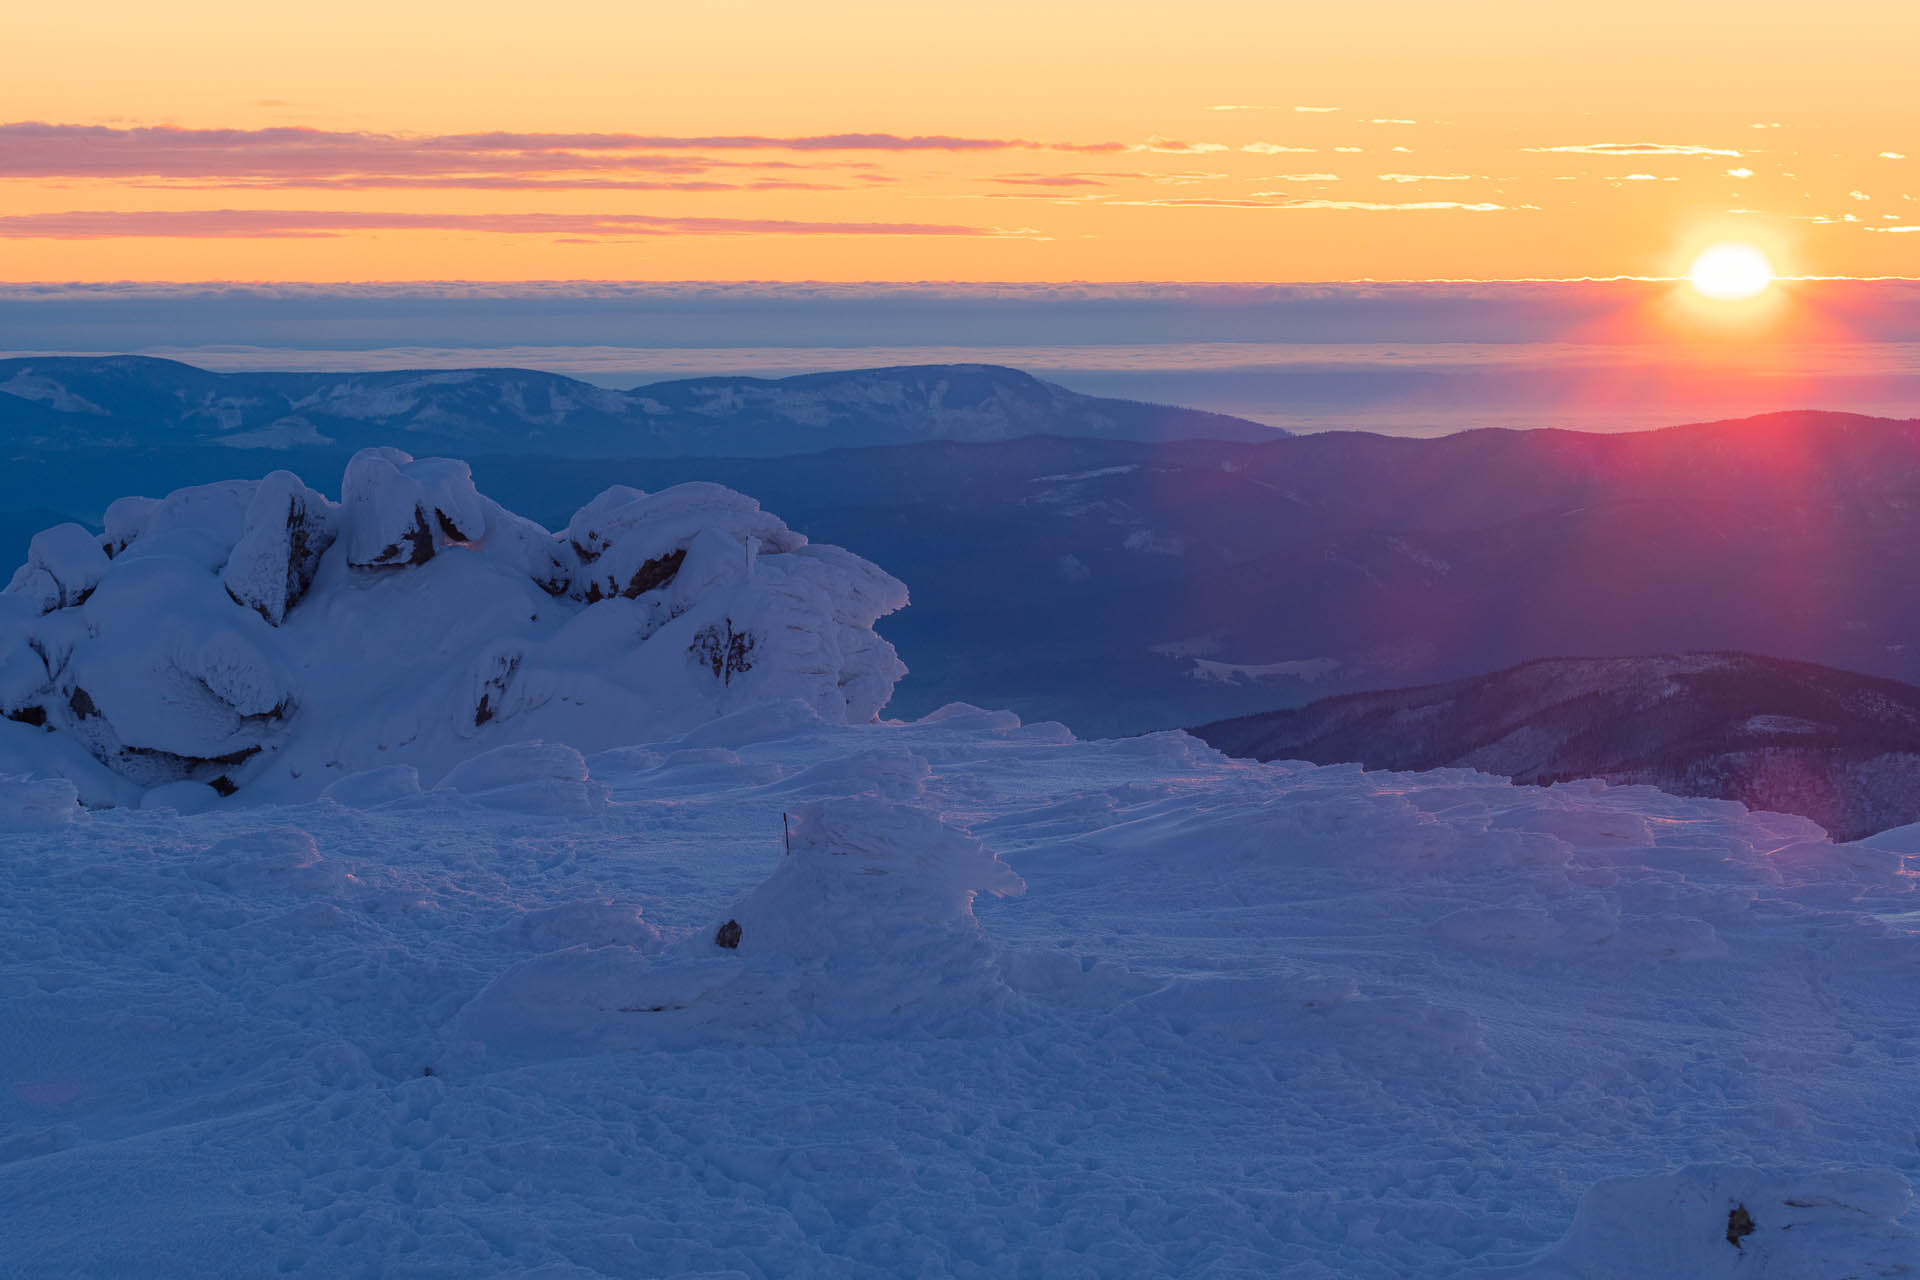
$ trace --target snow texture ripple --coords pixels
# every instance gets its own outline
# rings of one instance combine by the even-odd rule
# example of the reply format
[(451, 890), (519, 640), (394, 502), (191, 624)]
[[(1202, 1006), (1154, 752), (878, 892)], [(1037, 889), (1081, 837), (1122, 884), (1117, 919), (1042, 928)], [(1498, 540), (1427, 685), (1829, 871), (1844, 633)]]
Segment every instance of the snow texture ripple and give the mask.
[(57, 779), (0, 781), (0, 1272), (8, 1276), (1157, 1276), (1657, 1278), (1909, 1275), (1920, 1265), (1910, 1182), (1920, 1170), (1920, 917), (1913, 828), (1836, 846), (1807, 821), (1599, 783), (1522, 789), (1466, 770), (1413, 775), (1227, 760), (1179, 733), (1094, 743), (1004, 714), (954, 706), (916, 723), (846, 724), (800, 699), (759, 704), (662, 740), (595, 751), (512, 743), (470, 758), (433, 785), (390, 763), (341, 779), (314, 801), (200, 812), (81, 808)]

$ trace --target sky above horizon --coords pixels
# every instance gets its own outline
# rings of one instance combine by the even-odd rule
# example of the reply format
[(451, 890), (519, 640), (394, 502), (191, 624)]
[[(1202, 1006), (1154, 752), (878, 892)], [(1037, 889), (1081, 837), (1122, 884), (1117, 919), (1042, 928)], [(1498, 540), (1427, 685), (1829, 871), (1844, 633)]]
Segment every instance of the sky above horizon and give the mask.
[(163, 7), (115, 1), (10, 13), (8, 82), (0, 89), (0, 281), (754, 280), (1179, 281), (1558, 278), (1679, 275), (1704, 245), (1734, 239), (1760, 246), (1785, 276), (1920, 276), (1920, 107), (1908, 88), (1920, 7), (1848, 0), (1819, 7), (1742, 3), (1428, 3), (1412, 0), (1313, 6), (1207, 0), (1183, 6), (979, 3), (961, 13), (888, 3), (647, 5), (339, 2), (320, 8), (212, 2)]

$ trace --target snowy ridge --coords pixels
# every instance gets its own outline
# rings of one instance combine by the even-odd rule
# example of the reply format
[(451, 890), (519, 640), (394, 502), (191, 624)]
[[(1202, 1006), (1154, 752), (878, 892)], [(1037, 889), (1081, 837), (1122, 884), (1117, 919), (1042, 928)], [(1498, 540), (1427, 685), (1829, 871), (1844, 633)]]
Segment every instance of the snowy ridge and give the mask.
[(935, 441), (989, 442), (1041, 435), (1144, 441), (1207, 439), (1258, 442), (1285, 438), (1289, 433), (1225, 414), (1083, 395), (1011, 368), (986, 365), (923, 365), (812, 374), (776, 379), (721, 377), (674, 380), (619, 391), (527, 368), (349, 373), (216, 373), (167, 360), (115, 355), (103, 358), (45, 357), (0, 360), (0, 440), (54, 451), (101, 445), (155, 447), (214, 445), (249, 450), (406, 444), (411, 449), (583, 458), (768, 457), (839, 448)]
[(916, 723), (842, 724), (788, 700), (756, 705), (669, 739), (592, 754), (516, 743), (473, 758), (427, 793), (363, 776), (319, 802), (194, 814), (49, 806), (50, 786), (1, 786), (0, 979), (10, 1034), (0, 1037), (0, 1202), (8, 1205), (7, 1264), (21, 1273), (172, 1276), (393, 1273), (879, 1277), (953, 1275), (1631, 1278), (1897, 1276), (1920, 1262), (1909, 1183), (1920, 1171), (1912, 1088), (1919, 1010), (1914, 828), (1837, 846), (1804, 820), (1599, 783), (1531, 788), (1464, 771), (1407, 774), (1229, 761), (1182, 734), (1079, 743), (1059, 727), (956, 705)]
[(812, 545), (750, 499), (714, 484), (684, 484), (652, 495), (618, 485), (591, 501), (556, 535), (477, 493), (465, 463), (379, 448), (357, 453), (348, 465), (337, 505), (287, 472), (114, 502), (99, 537), (71, 524), (40, 533), (0, 601), (0, 771), (68, 777), (88, 804), (148, 802), (198, 808), (240, 791), (252, 799), (309, 798), (363, 770), (384, 772), (353, 787), (432, 784), (459, 762), (500, 744), (547, 737), (588, 751), (676, 731), (768, 699), (797, 698), (834, 722), (872, 720), (906, 669), (871, 624), (906, 604), (905, 587), (867, 562), (835, 547)]
[(1657, 786), (1674, 794), (1710, 796), (1814, 819), (1839, 839), (1855, 839), (1920, 819), (1920, 687), (1821, 666), (1732, 651), (1628, 658), (1550, 658), (1447, 684), (1337, 696), (1297, 708), (1259, 713), (1200, 726), (1194, 733), (1225, 751), (1258, 759), (1288, 758), (1401, 770), (1466, 767), (1541, 785), (1583, 777)]

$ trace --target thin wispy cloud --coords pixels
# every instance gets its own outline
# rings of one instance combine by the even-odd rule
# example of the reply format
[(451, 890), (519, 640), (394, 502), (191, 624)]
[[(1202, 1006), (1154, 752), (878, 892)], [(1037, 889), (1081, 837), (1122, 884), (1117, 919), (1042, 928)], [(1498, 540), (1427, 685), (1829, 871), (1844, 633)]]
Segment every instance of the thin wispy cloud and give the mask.
[(1443, 211), (1482, 212), (1508, 211), (1509, 206), (1492, 202), (1432, 201), (1389, 202), (1314, 199), (1287, 202), (1285, 207), (1299, 209), (1341, 210), (1371, 212)]
[(1220, 153), (1231, 149), (1225, 144), (1206, 142), (1189, 142), (1155, 135), (1148, 138), (1145, 142), (1128, 146), (1127, 151), (1163, 154), (1180, 154), (1184, 155)]
[[(1260, 104), (1222, 104), (1207, 106), (1205, 110), (1224, 112), (1251, 111), (1290, 111), (1298, 113), (1320, 114), (1337, 112), (1341, 109), (1336, 106)], [(1410, 124), (1414, 121), (1401, 121), (1377, 120), (1372, 123), (1395, 123)]]
[(991, 178), (990, 181), (1007, 185), (1053, 187), (1101, 187), (1109, 185), (1107, 177), (1142, 176), (1138, 175), (1108, 175), (1096, 176), (1084, 174), (1036, 174), (1031, 173), (1005, 175)]
[(1339, 210), (1363, 212), (1441, 211), (1487, 212), (1506, 211), (1510, 206), (1489, 202), (1434, 201), (1386, 202), (1292, 197), (1282, 191), (1260, 191), (1249, 199), (1196, 197), (1132, 201), (1109, 201), (1110, 205), (1136, 207), (1210, 207), (1278, 210)]
[(1004, 237), (1033, 235), (1031, 229), (901, 222), (818, 221), (665, 216), (621, 213), (469, 213), (218, 209), (214, 210), (88, 210), (0, 215), (0, 239), (96, 239), (138, 237), (228, 239), (326, 238), (368, 231), (428, 231), (585, 237), (807, 235)]
[(1879, 153), (1878, 158), (1893, 160), (1903, 160), (1907, 158), (1906, 154), (1892, 151), (1883, 151)]
[(1262, 141), (1257, 141), (1240, 146), (1239, 150), (1245, 153), (1260, 155), (1272, 155), (1293, 153), (1302, 154), (1311, 154), (1317, 152), (1316, 148), (1285, 145)]
[(853, 174), (848, 182), (827, 182), (781, 178), (729, 181), (713, 179), (619, 178), (580, 175), (556, 177), (517, 174), (436, 176), (377, 175), (373, 176), (209, 179), (128, 179), (118, 185), (126, 189), (151, 191), (398, 190), (620, 191), (719, 192), (764, 191), (845, 191), (862, 189), (858, 184), (892, 183), (898, 180), (890, 174)]
[[(286, 127), (251, 129), (189, 129), (173, 127), (117, 127), (19, 122), (0, 124), (0, 178), (105, 179), (163, 178), (214, 181), (276, 180), (289, 185), (317, 180), (440, 179), (450, 186), (476, 177), (626, 170), (691, 173), (714, 167), (783, 162), (742, 159), (741, 152), (823, 155), (870, 153), (946, 153), (1030, 150), (1090, 153), (1126, 151), (1126, 144), (1050, 142), (1021, 139), (879, 133), (848, 133), (808, 136), (496, 132), (420, 136)], [(723, 162), (707, 152), (734, 156)]]
[(1601, 142), (1597, 143), (1528, 147), (1524, 151), (1539, 153), (1570, 153), (1620, 157), (1627, 156), (1704, 156), (1738, 158), (1743, 154), (1740, 150), (1715, 148), (1706, 146), (1642, 142), (1626, 143)]
[(1471, 180), (1472, 175), (1464, 174), (1428, 174), (1385, 173), (1377, 175), (1378, 180), (1397, 183), (1447, 182)]

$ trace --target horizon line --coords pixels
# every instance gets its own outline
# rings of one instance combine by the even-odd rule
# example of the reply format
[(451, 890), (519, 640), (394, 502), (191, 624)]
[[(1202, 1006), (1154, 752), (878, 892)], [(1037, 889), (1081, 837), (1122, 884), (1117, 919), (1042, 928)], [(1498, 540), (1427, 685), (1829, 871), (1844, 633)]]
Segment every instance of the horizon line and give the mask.
[[(1071, 286), (1094, 287), (1322, 287), (1348, 285), (1447, 284), (1486, 285), (1523, 284), (1685, 283), (1687, 275), (1622, 275), (1478, 277), (1357, 277), (1341, 279), (1248, 279), (1244, 280), (1160, 279), (1099, 280), (1080, 278), (1035, 280), (889, 279), (837, 280), (813, 278), (779, 279), (755, 278), (729, 279), (694, 278), (646, 279), (601, 277), (489, 279), (441, 278), (322, 280), (220, 278), (199, 280), (0, 280), (0, 291), (15, 289), (141, 287), (164, 288), (245, 287), (300, 288), (374, 288), (436, 286), (491, 287), (541, 286), (712, 287), (765, 286), (792, 287), (882, 287), (1026, 288)], [(1775, 275), (1773, 283), (1845, 282), (1850, 283), (1920, 283), (1920, 275), (1806, 275)]]

